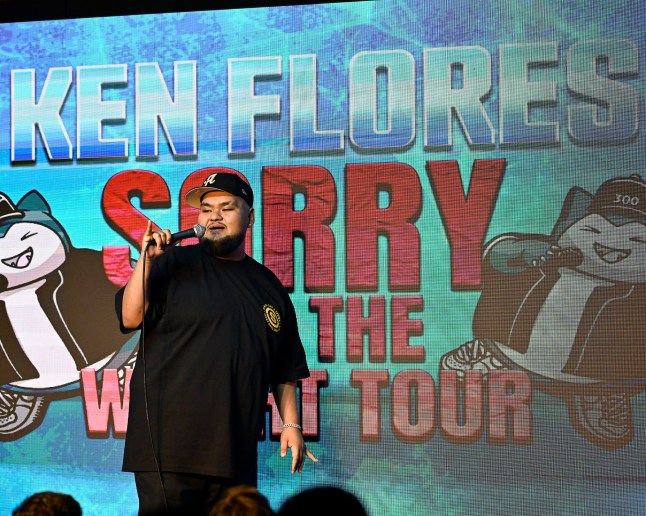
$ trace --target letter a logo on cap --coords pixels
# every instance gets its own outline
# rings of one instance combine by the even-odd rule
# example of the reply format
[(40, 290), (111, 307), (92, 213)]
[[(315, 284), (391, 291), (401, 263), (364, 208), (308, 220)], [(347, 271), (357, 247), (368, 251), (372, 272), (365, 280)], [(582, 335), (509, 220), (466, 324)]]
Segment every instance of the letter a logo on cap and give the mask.
[(203, 186), (208, 186), (214, 183), (215, 179), (215, 177), (219, 174), (215, 173), (207, 177), (203, 184)]

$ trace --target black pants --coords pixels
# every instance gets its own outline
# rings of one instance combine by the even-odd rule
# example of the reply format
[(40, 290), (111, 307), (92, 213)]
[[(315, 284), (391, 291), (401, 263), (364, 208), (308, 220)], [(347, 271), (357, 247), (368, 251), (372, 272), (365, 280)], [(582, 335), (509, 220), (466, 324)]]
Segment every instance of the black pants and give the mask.
[(139, 503), (139, 516), (166, 515), (208, 515), (211, 509), (230, 487), (239, 483), (232, 479), (200, 475), (166, 472), (161, 472), (161, 478), (159, 472), (138, 472), (134, 474)]

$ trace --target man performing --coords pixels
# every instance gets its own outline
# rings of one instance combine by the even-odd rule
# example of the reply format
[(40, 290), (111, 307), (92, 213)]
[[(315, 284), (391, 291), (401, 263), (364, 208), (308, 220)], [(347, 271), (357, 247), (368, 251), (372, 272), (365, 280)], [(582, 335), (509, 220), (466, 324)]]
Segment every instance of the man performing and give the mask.
[(268, 391), (270, 384), (284, 425), (280, 441), (282, 457), (290, 447), (292, 455), (291, 470), (301, 472), (306, 457), (318, 461), (305, 446), (300, 427), (295, 382), (310, 375), (299, 335), (294, 308), (286, 291), (272, 272), (245, 254), (245, 234), (254, 221), (253, 193), (248, 183), (234, 173), (211, 174), (201, 186), (186, 193), (186, 203), (200, 209), (197, 222), (207, 229), (197, 245), (171, 246), (171, 233), (167, 230), (153, 232), (150, 221), (143, 238), (141, 254), (127, 285), (116, 295), (116, 308), (122, 331), (142, 330), (142, 341), (130, 385), (131, 397), (123, 469), (134, 472), (141, 515), (172, 511), (205, 515), (230, 486), (241, 484), (256, 485), (258, 436), (264, 424)]

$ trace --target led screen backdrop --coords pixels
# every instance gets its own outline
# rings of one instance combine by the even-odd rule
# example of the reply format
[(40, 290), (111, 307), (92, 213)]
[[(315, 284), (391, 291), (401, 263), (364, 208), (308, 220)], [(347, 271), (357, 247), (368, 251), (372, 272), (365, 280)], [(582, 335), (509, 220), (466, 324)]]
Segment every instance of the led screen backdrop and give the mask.
[(4, 515), (34, 491), (53, 490), (74, 494), (88, 514), (136, 514), (136, 495), (131, 475), (120, 471), (136, 337), (120, 335), (113, 307), (114, 292), (127, 280), (147, 219), (174, 232), (194, 225), (197, 212), (183, 203), (184, 192), (223, 168), (245, 175), (255, 191), (257, 219), (247, 249), (277, 274), (292, 294), (312, 376), (300, 386), (304, 436), (321, 461), (293, 478), (278, 452), (279, 421), (269, 398), (266, 426), (259, 440), (259, 487), (276, 509), (289, 496), (307, 487), (332, 484), (353, 491), (373, 514), (638, 514), (645, 504), (646, 252), (645, 135), (640, 125), (645, 86), (643, 77), (645, 5), (641, 2), (573, 1), (547, 5), (531, 1), (453, 2), (379, 1), (0, 24), (0, 476), (0, 510)]

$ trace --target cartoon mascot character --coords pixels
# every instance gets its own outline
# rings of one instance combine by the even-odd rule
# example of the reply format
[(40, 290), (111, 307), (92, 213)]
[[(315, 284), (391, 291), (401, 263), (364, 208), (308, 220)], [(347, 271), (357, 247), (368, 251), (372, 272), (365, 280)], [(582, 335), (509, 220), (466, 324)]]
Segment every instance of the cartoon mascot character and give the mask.
[(86, 367), (100, 371), (107, 367), (120, 368), (133, 356), (132, 338), (120, 333), (114, 319), (114, 294), (117, 289), (106, 277), (103, 269), (101, 251), (73, 248), (63, 227), (51, 214), (49, 205), (37, 191), (31, 191), (15, 205), (7, 195), (0, 193), (0, 441), (15, 440), (39, 426), (51, 399), (77, 395), (80, 391), (80, 371)]
[(646, 182), (638, 175), (614, 178), (603, 183), (593, 195), (579, 188), (571, 188), (551, 235), (509, 233), (496, 237), (485, 246), (483, 258), (483, 289), (475, 311), (473, 322), (474, 339), (446, 354), (440, 359), (440, 368), (459, 371), (480, 370), (485, 374), (491, 370), (507, 368), (525, 370), (538, 387), (566, 399), (571, 423), (585, 438), (601, 447), (612, 449), (626, 445), (633, 439), (633, 421), (630, 397), (646, 387)]

